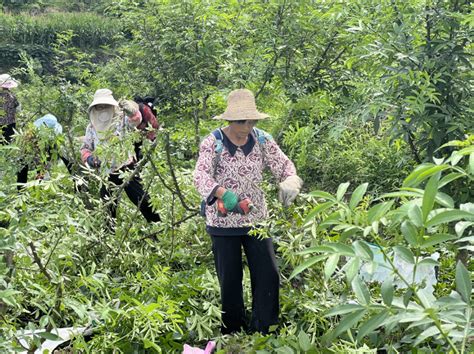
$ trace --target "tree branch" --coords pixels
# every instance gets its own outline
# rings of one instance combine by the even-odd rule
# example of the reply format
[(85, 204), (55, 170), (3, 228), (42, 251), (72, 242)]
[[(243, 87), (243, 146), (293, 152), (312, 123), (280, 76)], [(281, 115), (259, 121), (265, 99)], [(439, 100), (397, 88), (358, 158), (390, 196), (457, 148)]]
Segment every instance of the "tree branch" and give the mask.
[(44, 274), (49, 281), (50, 281), (51, 283), (52, 279), (47, 270), (43, 265), (37, 253), (36, 248), (33, 242), (31, 242), (33, 241), (29, 242), (30, 249), (31, 249), (34, 261), (38, 266), (42, 274)]

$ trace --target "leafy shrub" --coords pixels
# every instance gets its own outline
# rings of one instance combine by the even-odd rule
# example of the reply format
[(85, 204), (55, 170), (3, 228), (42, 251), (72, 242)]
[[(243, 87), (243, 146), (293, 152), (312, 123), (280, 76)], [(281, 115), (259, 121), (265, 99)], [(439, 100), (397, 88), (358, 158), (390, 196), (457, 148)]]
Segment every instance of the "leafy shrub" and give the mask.
[[(474, 203), (460, 204), (440, 190), (456, 178), (463, 178), (472, 182), (473, 175), (474, 146), (470, 145), (454, 153), (448, 158), (418, 166), (405, 180), (402, 188), (396, 192), (384, 194), (368, 208), (361, 203), (368, 185), (363, 183), (354, 190), (348, 203), (344, 199), (349, 183), (340, 184), (336, 196), (319, 190), (309, 194), (320, 201), (306, 217), (305, 224), (313, 233), (330, 235), (331, 241), (307, 249), (299, 254), (319, 254), (309, 258), (294, 270), (292, 277), (318, 262), (325, 260), (324, 275), (327, 281), (334, 274), (344, 275), (355, 296), (350, 302), (335, 306), (326, 313), (328, 317), (343, 316), (338, 325), (326, 336), (327, 341), (347, 334), (359, 343), (367, 342), (372, 346), (405, 351), (425, 345), (427, 349), (450, 350), (457, 353), (466, 351), (474, 331), (470, 325), (473, 319), (472, 302), (472, 274), (460, 260), (449, 274), (456, 290), (447, 295), (435, 296), (424, 290), (422, 284), (415, 282), (415, 274), (411, 277), (404, 276), (394, 263), (394, 254), (413, 266), (415, 271), (423, 264), (440, 265), (428, 256), (435, 246), (446, 251), (454, 262), (453, 248), (473, 250)], [(361, 279), (359, 272), (362, 262), (374, 267), (388, 267), (393, 277), (389, 277), (378, 287), (370, 289)], [(368, 243), (374, 243), (383, 255), (384, 264), (377, 260)], [(465, 155), (469, 157), (465, 170), (459, 165)], [(404, 283), (404, 288), (394, 287), (394, 281)]]
[(412, 162), (405, 144), (401, 143), (391, 143), (389, 137), (375, 135), (369, 130), (371, 126), (358, 126), (346, 129), (334, 137), (329, 136), (330, 132), (317, 134), (318, 127), (308, 125), (303, 127), (291, 126), (284, 134), (283, 143), (296, 165), (299, 172), (303, 177), (308, 188), (316, 187), (329, 191), (335, 191), (340, 183), (350, 181), (355, 184), (368, 182), (371, 190), (377, 192), (394, 188), (400, 179), (402, 179), (407, 175)]

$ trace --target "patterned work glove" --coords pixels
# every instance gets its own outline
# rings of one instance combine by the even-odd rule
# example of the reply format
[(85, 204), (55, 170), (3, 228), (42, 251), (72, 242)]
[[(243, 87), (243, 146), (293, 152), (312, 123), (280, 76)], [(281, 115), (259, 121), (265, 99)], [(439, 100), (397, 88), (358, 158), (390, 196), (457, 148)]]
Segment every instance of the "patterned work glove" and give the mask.
[(287, 177), (283, 182), (279, 183), (279, 200), (282, 202), (283, 206), (287, 207), (293, 202), (296, 197), (300, 192), (303, 182), (301, 178), (296, 175)]
[(101, 166), (101, 162), (98, 158), (91, 156), (89, 156), (86, 161), (89, 166), (93, 168), (99, 168)]

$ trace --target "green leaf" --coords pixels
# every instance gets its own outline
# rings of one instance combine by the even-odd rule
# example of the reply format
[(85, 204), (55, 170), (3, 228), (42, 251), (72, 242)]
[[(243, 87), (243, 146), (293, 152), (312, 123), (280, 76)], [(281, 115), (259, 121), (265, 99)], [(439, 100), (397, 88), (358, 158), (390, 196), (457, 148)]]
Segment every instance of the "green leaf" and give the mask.
[(382, 284), (381, 287), (381, 292), (383, 301), (387, 306), (391, 306), (393, 300), (394, 290), (393, 286), (392, 277), (388, 276)]
[(471, 226), (474, 225), (474, 222), (461, 221), (461, 222), (456, 223), (455, 227), (455, 231), (458, 237), (461, 237), (463, 234), (466, 228)]
[(55, 341), (60, 340), (62, 340), (63, 339), (59, 336), (53, 333), (49, 332), (36, 332), (35, 334), (41, 337), (42, 338), (49, 340)]
[(389, 315), (388, 311), (382, 311), (369, 319), (360, 326), (359, 329), (357, 337), (357, 341), (360, 342), (364, 337), (372, 332), (382, 324), (388, 316)]
[(415, 264), (415, 260), (414, 255), (411, 250), (403, 246), (394, 246), (393, 248), (394, 250), (402, 259), (411, 264)]
[(428, 328), (420, 334), (418, 335), (416, 340), (413, 345), (415, 348), (422, 342), (426, 339), (435, 335), (439, 334), (439, 331), (437, 327), (436, 326), (432, 326)]
[(391, 201), (380, 203), (369, 209), (367, 214), (368, 216), (368, 222), (371, 223), (380, 220), (391, 208), (395, 200), (391, 200)]
[(301, 330), (298, 335), (298, 340), (300, 348), (304, 351), (308, 351), (312, 348), (311, 341), (309, 337), (305, 332)]
[(275, 348), (275, 353), (280, 354), (295, 354), (295, 351), (290, 347), (286, 345), (285, 345), (276, 349)]
[(296, 267), (295, 268), (291, 274), (289, 279), (291, 279), (308, 268), (312, 266), (316, 263), (328, 257), (326, 256), (328, 255), (319, 255), (308, 259), (304, 262)]
[(440, 174), (439, 172), (431, 176), (425, 188), (422, 205), (423, 222), (425, 222), (427, 218), (429, 213), (433, 208), (435, 200), (436, 195), (438, 190), (438, 183), (440, 178)]
[(407, 220), (402, 223), (401, 228), (402, 233), (406, 241), (412, 246), (418, 246), (419, 242), (418, 241), (418, 229), (414, 226), (412, 222), (411, 222)]
[(337, 201), (336, 200), (331, 194), (327, 192), (321, 191), (317, 190), (319, 191), (314, 191), (309, 193), (308, 195), (314, 197), (325, 199), (333, 201)]
[(358, 232), (361, 231), (360, 227), (353, 226), (346, 229), (341, 234), (339, 240), (342, 242), (353, 236)]
[(423, 216), (421, 208), (418, 205), (414, 204), (410, 206), (410, 208), (408, 210), (408, 216), (409, 218), (416, 227), (422, 227), (423, 225)]
[(328, 281), (331, 276), (334, 272), (336, 268), (340, 258), (340, 255), (338, 254), (333, 254), (329, 256), (326, 262), (324, 269), (324, 276), (326, 281)]
[(336, 338), (338, 336), (342, 333), (353, 327), (362, 319), (366, 312), (366, 310), (358, 310), (342, 318), (337, 327), (330, 333), (330, 337), (332, 338)]
[(469, 161), (468, 170), (471, 175), (474, 175), (474, 152), (471, 152), (469, 156)]
[(441, 165), (435, 165), (431, 164), (424, 164), (420, 165), (404, 180), (403, 185), (405, 187), (415, 187), (421, 183), (425, 179), (437, 173), (450, 168), (451, 167), (445, 164)]
[(403, 303), (405, 307), (407, 307), (411, 298), (413, 294), (413, 291), (411, 289), (407, 289), (403, 296)]
[(306, 217), (303, 223), (305, 225), (309, 222), (318, 214), (324, 211), (334, 205), (334, 202), (330, 201), (331, 202), (326, 202), (318, 205), (311, 210), (311, 211)]
[(451, 240), (456, 239), (457, 237), (453, 235), (449, 234), (435, 234), (430, 236), (422, 242), (421, 248), (426, 248), (432, 246)]
[(362, 199), (364, 195), (366, 192), (368, 185), (368, 183), (364, 183), (364, 184), (359, 185), (354, 191), (351, 197), (351, 199), (349, 205), (350, 209), (353, 210), (354, 210)]
[(470, 304), (470, 300), (472, 289), (472, 281), (471, 283), (469, 272), (461, 261), (458, 261), (456, 268), (456, 277), (455, 275), (456, 283), (456, 288), (457, 292), (461, 295), (462, 299), (468, 304)]
[(430, 257), (427, 257), (418, 262), (418, 265), (426, 265), (439, 266), (439, 262), (434, 259)]
[(348, 283), (352, 282), (352, 281), (357, 274), (360, 268), (360, 258), (356, 257), (353, 257), (348, 261), (344, 267), (344, 269)]
[(440, 180), (439, 185), (438, 187), (441, 188), (453, 181), (466, 175), (463, 174), (458, 172), (453, 172), (451, 173), (450, 173), (445, 176)]
[(355, 253), (351, 246), (345, 244), (339, 243), (328, 243), (325, 245), (327, 245), (333, 249), (335, 251), (341, 254), (342, 255), (351, 257), (356, 255), (355, 254)]
[(353, 244), (353, 246), (355, 250), (355, 254), (360, 257), (366, 260), (373, 260), (373, 253), (369, 246), (366, 242), (357, 240)]
[(474, 220), (474, 214), (465, 211), (454, 209), (456, 210), (446, 210), (436, 214), (426, 223), (426, 227), (431, 227), (447, 223), (454, 221), (465, 219), (471, 221), (469, 220)]
[(335, 251), (333, 248), (326, 244), (324, 245), (322, 245), (314, 246), (298, 252), (295, 254), (302, 255), (314, 253), (334, 253)]
[(366, 285), (362, 281), (359, 276), (357, 276), (351, 281), (352, 288), (360, 304), (367, 305), (370, 303), (370, 294)]
[(330, 317), (339, 315), (343, 315), (349, 313), (351, 313), (357, 310), (362, 310), (365, 308), (364, 307), (358, 304), (344, 304), (332, 308), (323, 316), (326, 317)]
[(340, 184), (337, 191), (336, 196), (337, 201), (341, 201), (345, 194), (350, 184), (351, 183), (348, 182)]

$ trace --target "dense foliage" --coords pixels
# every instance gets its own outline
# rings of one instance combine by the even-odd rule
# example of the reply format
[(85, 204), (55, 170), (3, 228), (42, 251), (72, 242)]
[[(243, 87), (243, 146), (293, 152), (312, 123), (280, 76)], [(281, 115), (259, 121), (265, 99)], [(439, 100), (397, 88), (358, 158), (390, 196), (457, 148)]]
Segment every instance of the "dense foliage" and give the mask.
[[(18, 133), (13, 144), (0, 146), (0, 310), (0, 352), (36, 348), (46, 339), (54, 338), (54, 327), (88, 327), (87, 334), (76, 336), (69, 347), (78, 352), (181, 352), (184, 342), (203, 347), (208, 339), (216, 339), (221, 353), (377, 352), (471, 352), (473, 348), (472, 288), (474, 141), (472, 69), (472, 18), (467, 0), (383, 1), (352, 0), (345, 2), (309, 1), (119, 1), (3, 1), (4, 12), (0, 17), (2, 67), (22, 81), (15, 91), (23, 107), (18, 116)], [(281, 271), (281, 322), (271, 335), (219, 336), (219, 288), (214, 270), (210, 242), (197, 211), (200, 198), (191, 183), (198, 142), (219, 123), (209, 119), (224, 110), (227, 92), (242, 86), (255, 91), (259, 109), (273, 117), (258, 126), (270, 132), (293, 161), (305, 183), (305, 191), (294, 206), (284, 209), (276, 199), (276, 185), (270, 178), (265, 186), (271, 214), (264, 237), (273, 236)], [(153, 95), (164, 127), (155, 144), (145, 143), (140, 173), (163, 223), (148, 225), (127, 197), (121, 197), (118, 224), (113, 234), (105, 226), (107, 217), (97, 192), (106, 179), (106, 171), (96, 174), (80, 165), (78, 151), (88, 118), (85, 112), (95, 90), (106, 86), (113, 90), (115, 98)], [(53, 138), (61, 153), (74, 163), (73, 177), (61, 163), (53, 164), (49, 180), (35, 180), (35, 167), (30, 170), (30, 181), (20, 193), (16, 191), (15, 174), (21, 163), (41, 166)], [(46, 113), (54, 113), (64, 127), (64, 136), (33, 136), (31, 120)], [(436, 265), (438, 281), (431, 294), (414, 276), (408, 277), (396, 267), (401, 259), (413, 269)], [(391, 277), (382, 283), (366, 281), (362, 269), (386, 268)], [(132, 135), (106, 151), (99, 151), (100, 157), (116, 154), (135, 139)], [(19, 343), (24, 330), (45, 329), (26, 344)], [(249, 274), (245, 274), (246, 300), (250, 309)], [(430, 257), (437, 251), (439, 260)]]

